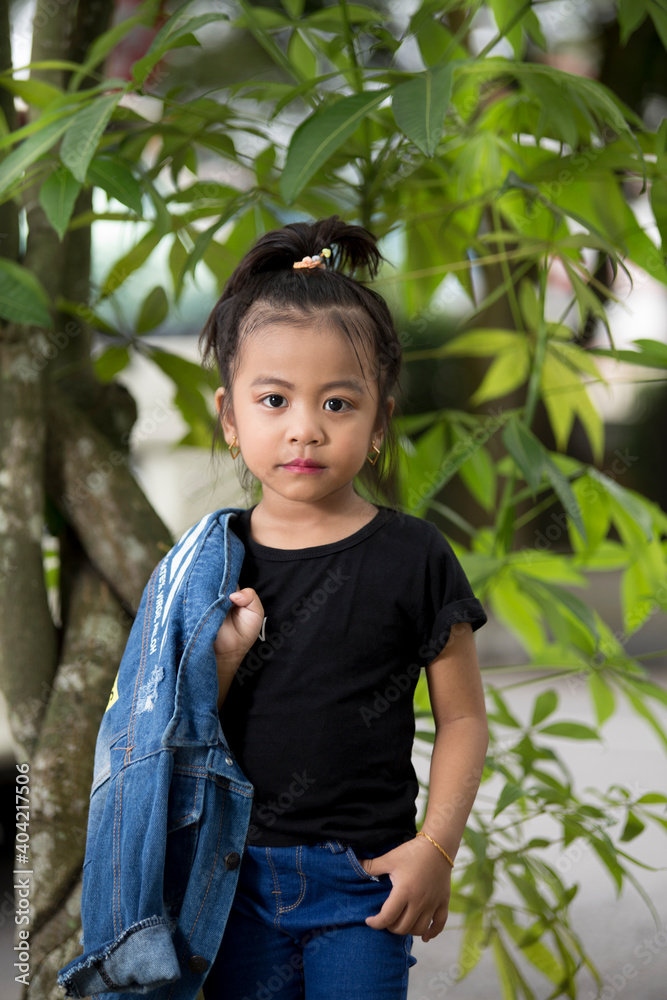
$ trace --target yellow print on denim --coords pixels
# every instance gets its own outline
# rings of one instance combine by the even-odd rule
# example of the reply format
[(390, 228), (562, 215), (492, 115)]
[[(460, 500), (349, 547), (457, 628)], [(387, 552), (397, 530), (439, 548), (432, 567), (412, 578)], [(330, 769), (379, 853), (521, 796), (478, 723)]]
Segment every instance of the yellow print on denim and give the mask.
[(119, 698), (118, 689), (118, 675), (116, 675), (113, 686), (106, 709), (105, 708), (105, 713), (112, 707)]

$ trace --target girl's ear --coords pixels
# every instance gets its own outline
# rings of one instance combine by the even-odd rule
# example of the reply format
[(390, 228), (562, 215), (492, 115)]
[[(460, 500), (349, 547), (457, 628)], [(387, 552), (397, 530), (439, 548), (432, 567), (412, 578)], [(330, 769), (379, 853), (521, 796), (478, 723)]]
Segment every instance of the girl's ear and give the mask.
[(227, 405), (223, 410), (223, 404), (226, 391), (224, 387), (218, 387), (215, 392), (214, 399), (216, 408), (227, 444), (229, 445), (235, 436), (236, 432), (233, 416), (233, 410), (231, 405)]
[(395, 405), (395, 398), (390, 396), (387, 400), (386, 409), (386, 425), (384, 420), (379, 421), (374, 433), (374, 439), (381, 445), (384, 438), (385, 426), (388, 425), (391, 420)]

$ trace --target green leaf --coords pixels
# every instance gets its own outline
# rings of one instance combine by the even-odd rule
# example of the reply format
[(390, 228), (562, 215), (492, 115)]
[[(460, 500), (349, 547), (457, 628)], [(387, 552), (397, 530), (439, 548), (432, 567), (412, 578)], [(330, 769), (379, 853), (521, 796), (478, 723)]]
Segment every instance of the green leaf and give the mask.
[(583, 624), (589, 634), (597, 643), (600, 639), (599, 629), (592, 608), (578, 597), (563, 587), (543, 580), (537, 581), (533, 579), (533, 590), (535, 598), (543, 603), (545, 599), (552, 607), (560, 605), (565, 607), (571, 614)]
[[(625, 635), (628, 637), (642, 626), (655, 611), (655, 600), (652, 585), (643, 560), (639, 559), (629, 565), (623, 574), (621, 590)], [(661, 579), (659, 586), (664, 586)]]
[(75, 114), (71, 120), (60, 149), (60, 160), (82, 184), (85, 180), (88, 168), (96, 150), (100, 139), (121, 97), (120, 92), (98, 98)]
[(299, 30), (294, 30), (289, 41), (287, 53), (288, 58), (292, 64), (298, 66), (300, 71), (305, 78), (310, 79), (316, 76), (317, 70), (317, 58)]
[(547, 644), (546, 633), (542, 623), (541, 607), (532, 599), (529, 588), (521, 585), (514, 575), (503, 574), (491, 589), (488, 598), (493, 613), (509, 632), (514, 635), (532, 657)]
[(156, 65), (170, 49), (198, 43), (191, 33), (208, 24), (219, 21), (229, 21), (229, 16), (223, 13), (210, 12), (192, 17), (185, 17), (185, 11), (193, 5), (194, 0), (191, 0), (170, 16), (154, 38), (145, 56), (135, 62), (132, 69), (133, 79), (140, 85), (145, 83), (151, 72)]
[(392, 100), (392, 109), (397, 125), (428, 158), (433, 156), (441, 140), (452, 87), (452, 65), (446, 65), (424, 71), (405, 83), (398, 86), (394, 92)]
[[(483, 447), (471, 455), (460, 468), (459, 473), (464, 483), (481, 506), (488, 511), (494, 509), (496, 498), (496, 473), (495, 466), (487, 449)], [(458, 434), (458, 439), (463, 441), (464, 437)]]
[(621, 44), (625, 46), (630, 36), (640, 27), (647, 15), (647, 4), (646, 0), (618, 0), (618, 20), (621, 30)]
[(425, 742), (433, 744), (435, 740), (435, 732), (427, 730), (425, 731), (415, 731), (415, 738), (419, 739)]
[(637, 803), (648, 804), (667, 804), (667, 796), (662, 793), (648, 792), (637, 799)]
[(381, 104), (390, 93), (391, 87), (378, 91), (366, 92), (342, 98), (311, 115), (296, 130), (291, 141), (280, 181), (281, 196), (290, 205), (313, 175), (357, 128), (367, 115)]
[(627, 817), (625, 825), (620, 837), (620, 842), (628, 842), (636, 838), (645, 828), (645, 824), (631, 811), (628, 811)]
[(589, 467), (588, 472), (589, 477), (601, 486), (612, 500), (624, 511), (628, 514), (633, 523), (639, 527), (648, 542), (653, 538), (653, 522), (650, 511), (647, 506), (645, 501), (633, 492), (622, 487), (617, 482), (594, 467)]
[(529, 429), (517, 417), (512, 417), (505, 426), (502, 436), (503, 443), (514, 460), (518, 469), (534, 496), (535, 496), (540, 485), (545, 466), (546, 449)]
[(58, 234), (61, 241), (68, 227), (75, 204), (82, 185), (72, 175), (65, 167), (59, 167), (42, 185), (39, 192), (39, 202), (49, 222)]
[(611, 357), (618, 361), (648, 367), (653, 367), (662, 369), (667, 368), (667, 345), (659, 341), (642, 339), (630, 342), (640, 347), (640, 350), (620, 350), (596, 348), (592, 348), (591, 352), (597, 355)]
[(522, 980), (519, 970), (509, 951), (504, 944), (496, 930), (492, 939), (492, 945), (500, 987), (502, 992), (502, 1000), (516, 1000), (520, 995)]
[(164, 288), (160, 286), (156, 286), (149, 293), (142, 304), (136, 324), (136, 333), (143, 334), (154, 329), (164, 321), (168, 314), (169, 305), (167, 296)]
[(643, 338), (631, 342), (639, 347), (642, 351), (645, 363), (658, 367), (667, 368), (667, 346), (664, 342)]
[[(411, 27), (416, 39), (424, 64), (429, 67), (442, 63), (452, 44), (452, 34), (444, 27), (442, 23), (430, 17), (422, 17), (418, 24), (415, 19), (419, 18), (420, 10), (413, 17)], [(460, 47), (457, 54), (463, 54)]]
[(34, 274), (26, 268), (8, 259), (0, 258), (0, 317), (16, 323), (52, 328), (53, 324), (49, 309), (49, 299), (43, 287)]
[(540, 25), (535, 13), (531, 8), (531, 4), (525, 0), (490, 0), (489, 5), (495, 17), (499, 32), (511, 44), (517, 59), (521, 59), (525, 50), (524, 30), (532, 40), (543, 48), (546, 48), (546, 43), (541, 31)]
[(174, 403), (180, 410), (184, 419), (189, 426), (188, 443), (208, 446), (210, 439), (210, 434), (213, 424), (213, 418), (203, 392), (209, 385), (209, 376), (200, 366), (174, 354), (154, 348), (151, 352), (151, 357), (168, 377), (173, 381), (176, 388)]
[[(555, 352), (570, 369), (577, 373), (585, 373), (606, 384), (606, 380), (602, 376), (590, 352), (576, 345), (551, 338), (549, 346), (551, 351)], [(566, 327), (568, 335), (572, 332)]]
[(498, 722), (511, 728), (522, 729), (521, 725), (515, 717), (510, 712), (505, 701), (499, 691), (490, 686), (488, 692), (495, 704), (495, 714)]
[(599, 671), (593, 669), (588, 677), (588, 685), (592, 696), (596, 714), (597, 725), (602, 726), (605, 721), (613, 714), (615, 706), (615, 699), (613, 690), (608, 685)]
[(100, 353), (94, 360), (94, 367), (95, 373), (98, 379), (103, 382), (108, 382), (112, 381), (116, 374), (125, 368), (129, 362), (130, 357), (128, 347), (111, 346)]
[(71, 118), (61, 118), (47, 124), (37, 132), (26, 139), (0, 163), (0, 195), (4, 194), (23, 174), (28, 167), (51, 148), (70, 126)]
[(531, 721), (531, 725), (535, 726), (545, 718), (556, 710), (558, 703), (558, 695), (552, 688), (540, 693), (535, 702)]
[(581, 509), (569, 481), (547, 453), (545, 460), (544, 469), (551, 485), (572, 522), (576, 527), (583, 541), (587, 542), (586, 530)]
[(650, 195), (651, 205), (661, 237), (663, 252), (667, 250), (667, 181), (664, 177), (658, 176), (652, 181)]
[(62, 97), (63, 93), (59, 88), (37, 79), (18, 80), (7, 76), (0, 76), (0, 85), (14, 95), (19, 97), (28, 104), (43, 109)]
[(461, 942), (458, 963), (462, 969), (460, 980), (471, 972), (478, 963), (483, 953), (484, 927), (484, 915), (480, 907), (475, 907), (466, 914), (464, 933)]
[(667, 48), (667, 11), (664, 6), (664, 0), (648, 0), (647, 9), (662, 43), (663, 48)]
[(513, 347), (500, 353), (493, 361), (485, 374), (480, 386), (470, 398), (470, 403), (476, 407), (489, 400), (494, 399), (507, 395), (525, 383), (529, 375), (531, 360), (528, 344), (525, 338), (519, 337)]
[(160, 233), (154, 229), (150, 229), (133, 248), (121, 258), (114, 263), (103, 284), (100, 298), (105, 298), (114, 293), (131, 274), (144, 264), (161, 239)]
[(511, 782), (507, 782), (503, 788), (497, 802), (493, 815), (493, 819), (508, 806), (515, 801), (521, 798), (525, 798), (526, 794), (525, 790), (519, 786)]
[(563, 722), (553, 723), (538, 730), (540, 733), (580, 740), (599, 739), (598, 733), (590, 727), (581, 723), (575, 722)]
[(305, 5), (305, 0), (281, 0), (283, 6), (286, 11), (292, 18), (297, 19), (302, 16)]
[(495, 356), (498, 352), (515, 349), (518, 342), (525, 339), (523, 335), (513, 331), (497, 329), (478, 329), (450, 338), (436, 353), (437, 357), (455, 356), (474, 357), (480, 357)]
[(142, 216), (142, 192), (138, 182), (128, 167), (117, 159), (95, 158), (90, 164), (87, 173), (87, 181), (104, 190), (109, 198), (113, 198), (125, 205), (138, 215)]
[(380, 23), (388, 18), (388, 13), (359, 4), (350, 3), (346, 2), (344, 14), (339, 6), (328, 6), (315, 11), (308, 16), (308, 25), (322, 31), (341, 32), (344, 26), (344, 20), (351, 24), (361, 24)]
[(540, 307), (538, 298), (533, 284), (529, 279), (525, 279), (520, 283), (519, 294), (519, 301), (522, 315), (528, 329), (532, 331), (536, 331), (540, 322)]
[(599, 413), (593, 406), (579, 375), (575, 372), (557, 356), (550, 342), (547, 346), (547, 352), (541, 374), (541, 388), (542, 398), (547, 410), (558, 448), (565, 450), (568, 443), (575, 417), (578, 416), (589, 438), (596, 460), (601, 461), (604, 448), (604, 426)]

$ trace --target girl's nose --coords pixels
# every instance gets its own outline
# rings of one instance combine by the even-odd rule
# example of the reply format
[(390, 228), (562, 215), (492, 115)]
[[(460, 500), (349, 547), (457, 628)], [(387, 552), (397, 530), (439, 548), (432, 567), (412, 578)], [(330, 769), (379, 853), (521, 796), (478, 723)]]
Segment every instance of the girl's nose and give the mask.
[(290, 442), (304, 445), (321, 443), (323, 439), (323, 433), (321, 425), (316, 415), (302, 411), (295, 411), (289, 430), (288, 434)]

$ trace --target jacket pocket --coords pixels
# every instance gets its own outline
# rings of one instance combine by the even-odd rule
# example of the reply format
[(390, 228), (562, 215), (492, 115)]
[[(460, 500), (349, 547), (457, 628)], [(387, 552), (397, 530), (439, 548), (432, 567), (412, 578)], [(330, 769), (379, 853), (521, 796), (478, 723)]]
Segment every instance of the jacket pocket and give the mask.
[(170, 918), (177, 919), (184, 896), (197, 849), (206, 783), (206, 775), (197, 769), (176, 765), (171, 782), (168, 807), (164, 889), (164, 902)]

